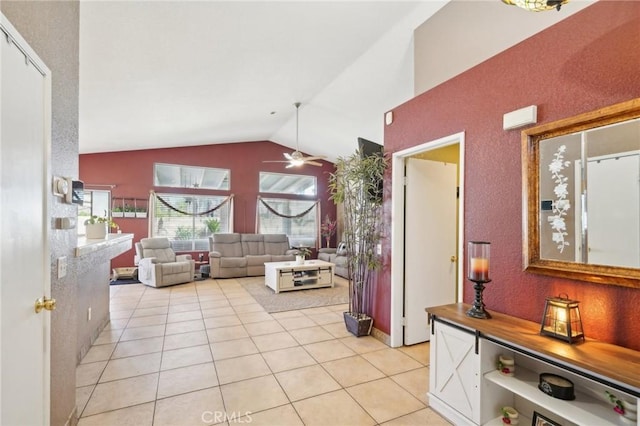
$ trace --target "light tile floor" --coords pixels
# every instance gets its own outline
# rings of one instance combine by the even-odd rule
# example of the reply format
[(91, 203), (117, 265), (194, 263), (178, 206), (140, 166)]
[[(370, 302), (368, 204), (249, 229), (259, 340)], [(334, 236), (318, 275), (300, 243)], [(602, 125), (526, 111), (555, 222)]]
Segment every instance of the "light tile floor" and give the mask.
[(427, 406), (429, 343), (394, 349), (371, 337), (356, 338), (345, 330), (342, 314), (347, 305), (338, 305), (268, 314), (235, 279), (209, 280), (157, 289), (137, 284), (111, 287), (111, 320), (77, 368), (77, 402), (80, 425), (118, 426), (224, 424), (249, 423), (259, 425), (449, 425)]

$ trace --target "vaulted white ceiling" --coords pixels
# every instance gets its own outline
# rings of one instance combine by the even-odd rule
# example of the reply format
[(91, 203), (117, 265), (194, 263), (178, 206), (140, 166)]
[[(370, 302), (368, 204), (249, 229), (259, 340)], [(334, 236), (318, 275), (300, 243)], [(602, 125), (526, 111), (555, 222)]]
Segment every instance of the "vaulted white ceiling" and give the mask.
[[(443, 8), (441, 14), (447, 13), (446, 1), (104, 1), (82, 0), (80, 11), (80, 153), (116, 151), (263, 140), (270, 140), (292, 149), (296, 148), (295, 102), (302, 102), (299, 113), (299, 150), (312, 155), (325, 155), (330, 160), (352, 153), (360, 136), (383, 144), (383, 113), (414, 97), (413, 60), (413, 30)], [(475, 16), (448, 17), (434, 44), (447, 44), (447, 32), (459, 33), (470, 26)], [(455, 67), (445, 67), (443, 81), (496, 53), (489, 48), (485, 54), (476, 50), (470, 64), (457, 57)], [(499, 12), (514, 13), (497, 0), (466, 0), (470, 3), (489, 2)], [(491, 22), (482, 22), (483, 29), (498, 33), (501, 16), (493, 16)], [(510, 34), (508, 45), (512, 45), (531, 34)], [(539, 14), (519, 10), (528, 20)], [(447, 58), (433, 58), (434, 64)], [(448, 55), (457, 54), (453, 46)]]

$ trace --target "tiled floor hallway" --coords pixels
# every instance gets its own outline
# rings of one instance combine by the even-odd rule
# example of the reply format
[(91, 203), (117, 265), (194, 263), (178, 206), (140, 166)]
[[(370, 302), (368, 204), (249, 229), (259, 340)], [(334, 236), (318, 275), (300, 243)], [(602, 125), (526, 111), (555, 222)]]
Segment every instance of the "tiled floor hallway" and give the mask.
[(98, 338), (77, 369), (77, 403), (81, 426), (92, 425), (176, 425), (249, 423), (255, 425), (445, 425), (449, 424), (427, 407), (426, 394), (428, 383), (428, 343), (394, 350), (372, 337), (356, 338), (346, 332), (342, 317), (346, 305), (340, 305), (268, 314), (235, 279), (209, 280), (158, 289), (139, 284), (111, 286), (111, 322)]

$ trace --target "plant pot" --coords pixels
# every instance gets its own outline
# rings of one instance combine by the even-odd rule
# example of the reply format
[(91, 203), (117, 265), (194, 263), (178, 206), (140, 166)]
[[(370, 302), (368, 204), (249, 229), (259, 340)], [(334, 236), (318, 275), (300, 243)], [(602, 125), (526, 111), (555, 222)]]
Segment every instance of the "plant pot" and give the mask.
[(305, 257), (300, 255), (296, 255), (296, 264), (299, 265), (304, 265), (305, 259)]
[(111, 214), (112, 217), (124, 217), (124, 212), (120, 211), (112, 211)]
[(87, 239), (105, 239), (107, 232), (107, 223), (96, 223), (94, 224), (89, 224), (85, 225), (86, 229), (85, 235)]
[(136, 212), (135, 214), (136, 218), (146, 218), (147, 216), (147, 212)]
[(358, 337), (370, 335), (373, 323), (373, 318), (365, 314), (356, 314), (349, 312), (344, 312), (343, 314), (346, 327), (348, 331)]
[(124, 212), (124, 217), (134, 218), (136, 215), (136, 213), (134, 212)]

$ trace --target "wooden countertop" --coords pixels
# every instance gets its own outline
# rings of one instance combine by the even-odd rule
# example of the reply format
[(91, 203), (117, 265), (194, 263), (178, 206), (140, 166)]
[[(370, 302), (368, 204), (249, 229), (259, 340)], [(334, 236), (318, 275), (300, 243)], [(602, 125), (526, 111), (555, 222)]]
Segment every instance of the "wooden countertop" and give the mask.
[(570, 344), (554, 338), (540, 335), (540, 324), (511, 316), (491, 311), (492, 319), (478, 319), (467, 316), (466, 311), (472, 307), (466, 304), (452, 304), (427, 308), (426, 312), (439, 318), (476, 330), (485, 335), (544, 356), (585, 371), (591, 372), (608, 379), (625, 385), (633, 389), (636, 393), (640, 393), (640, 352), (630, 349), (589, 339), (584, 342)]

